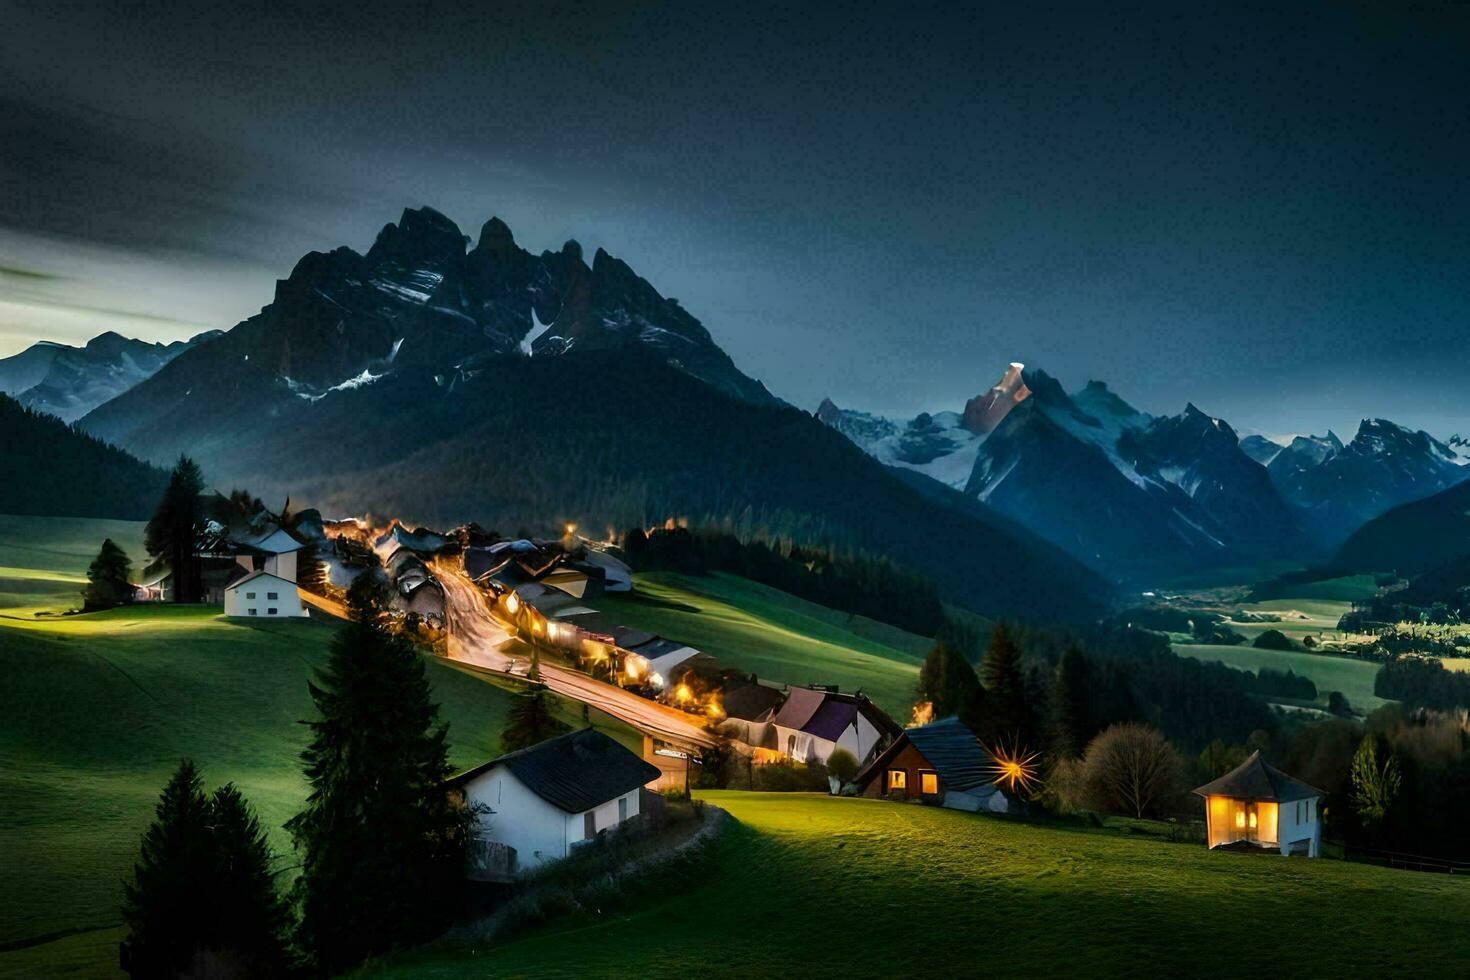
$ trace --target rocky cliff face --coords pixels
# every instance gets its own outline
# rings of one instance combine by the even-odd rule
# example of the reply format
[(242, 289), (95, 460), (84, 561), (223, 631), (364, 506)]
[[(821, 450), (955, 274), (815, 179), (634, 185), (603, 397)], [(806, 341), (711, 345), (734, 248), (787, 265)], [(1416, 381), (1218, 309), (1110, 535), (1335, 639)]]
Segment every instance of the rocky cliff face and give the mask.
[(699, 321), (672, 299), (664, 297), (625, 263), (599, 249), (589, 267), (577, 242), (536, 255), (518, 247), (509, 228), (497, 218), (486, 222), (474, 247), (454, 222), (430, 208), (406, 209), (398, 222), (385, 225), (366, 255), (345, 247), (304, 255), (286, 279), (278, 282), (272, 302), (203, 351), (180, 357), (159, 375), (91, 414), (84, 423), (94, 433), (119, 441), (176, 411), (220, 411), (216, 402), (263, 404), (280, 397), (315, 401), (337, 392), (373, 383), (395, 370), (426, 368), (448, 388), (476, 374), (489, 356), (553, 357), (571, 350), (641, 349), (735, 397), (758, 404), (776, 403), (764, 386), (740, 372)]
[(1012, 362), (999, 382), (985, 393), (976, 396), (968, 401), (962, 414), (961, 424), (964, 429), (977, 435), (986, 435), (993, 431), (1013, 408), (1032, 394), (1023, 377), (1024, 364)]

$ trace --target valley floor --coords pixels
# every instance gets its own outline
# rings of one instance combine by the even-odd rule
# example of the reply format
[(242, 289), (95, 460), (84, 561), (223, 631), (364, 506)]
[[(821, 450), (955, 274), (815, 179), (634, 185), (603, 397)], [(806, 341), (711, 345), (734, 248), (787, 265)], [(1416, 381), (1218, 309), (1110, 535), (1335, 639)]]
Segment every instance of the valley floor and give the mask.
[(632, 893), (616, 908), (593, 909), (493, 949), (427, 948), (372, 965), (365, 974), (410, 977), (493, 976), (539, 977), (822, 976), (988, 975), (1003, 976), (1432, 976), (1462, 973), (1470, 945), (1462, 926), (1470, 911), (1470, 883), (1460, 878), (1400, 872), (1337, 861), (1208, 852), (1203, 846), (1129, 837), (1113, 831), (1070, 829), (919, 806), (817, 796), (725, 792), (701, 794), (741, 822), (715, 841), (687, 890)]

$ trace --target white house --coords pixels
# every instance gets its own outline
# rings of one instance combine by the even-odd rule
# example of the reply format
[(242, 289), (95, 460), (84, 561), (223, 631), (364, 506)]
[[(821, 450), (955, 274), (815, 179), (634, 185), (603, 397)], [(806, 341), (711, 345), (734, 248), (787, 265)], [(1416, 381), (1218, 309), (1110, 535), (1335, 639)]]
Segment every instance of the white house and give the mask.
[(771, 720), (762, 740), (764, 747), (771, 748), (799, 762), (825, 762), (838, 747), (847, 749), (861, 765), (903, 730), (862, 694), (849, 695), (827, 690), (796, 687), (790, 690), (787, 700)]
[(256, 571), (227, 586), (224, 591), (224, 612), (226, 616), (272, 618), (308, 616), (308, 611), (301, 599), (295, 582), (264, 571)]
[(1299, 854), (1317, 858), (1320, 852), (1320, 802), (1323, 792), (1300, 781), (1267, 764), (1258, 750), (1235, 770), (1192, 791), (1205, 799), (1208, 847), (1253, 847), (1279, 850), (1282, 855)]
[(644, 785), (658, 778), (661, 771), (604, 734), (588, 727), (500, 757), (451, 778), (447, 785), (478, 811), (475, 847), (471, 847), (469, 877), (485, 880), (503, 880), (569, 856), (577, 846), (639, 815), (639, 794)]

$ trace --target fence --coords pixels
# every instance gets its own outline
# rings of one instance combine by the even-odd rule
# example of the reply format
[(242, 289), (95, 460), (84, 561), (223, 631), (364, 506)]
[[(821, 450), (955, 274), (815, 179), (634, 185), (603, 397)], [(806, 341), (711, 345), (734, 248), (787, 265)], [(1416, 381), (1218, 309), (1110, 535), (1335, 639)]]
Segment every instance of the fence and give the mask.
[(1470, 862), (1456, 861), (1429, 856), (1365, 848), (1355, 848), (1346, 853), (1346, 859), (1351, 861), (1377, 864), (1394, 868), (1419, 871), (1466, 875), (1470, 873)]

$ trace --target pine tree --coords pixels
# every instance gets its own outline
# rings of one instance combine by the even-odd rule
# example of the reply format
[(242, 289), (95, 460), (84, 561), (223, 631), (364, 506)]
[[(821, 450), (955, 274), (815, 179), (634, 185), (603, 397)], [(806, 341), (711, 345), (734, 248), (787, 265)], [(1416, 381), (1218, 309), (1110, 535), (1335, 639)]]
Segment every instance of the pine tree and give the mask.
[(979, 733), (975, 726), (985, 724), (986, 706), (986, 694), (973, 669), (960, 651), (948, 643), (940, 641), (932, 648), (921, 668), (918, 689), (919, 700), (931, 702), (935, 719), (956, 716)]
[(1003, 622), (993, 628), (987, 652), (981, 667), (981, 678), (988, 697), (990, 709), (990, 726), (995, 736), (1008, 742), (1018, 741), (1022, 745), (1031, 745), (1035, 737), (1034, 717), (1027, 700), (1021, 653), (1009, 625)]
[(184, 760), (161, 793), (153, 822), (143, 836), (140, 860), (135, 866), (133, 880), (124, 884), (123, 916), (129, 932), (120, 947), (120, 967), (134, 977), (170, 977), (188, 970), (209, 931), (209, 910), (201, 900), (201, 879), (211, 865), (210, 809), (194, 765)]
[(289, 910), (279, 894), (270, 867), (272, 856), (265, 833), (252, 809), (232, 783), (217, 789), (210, 799), (210, 821), (214, 847), (210, 906), (217, 925), (209, 943), (216, 963), (229, 969), (222, 972), (254, 977), (279, 976), (289, 969), (285, 941), (290, 921)]
[(203, 525), (203, 513), (200, 497), (204, 487), (202, 475), (196, 463), (182, 454), (171, 474), (169, 483), (157, 508), (145, 531), (146, 548), (151, 556), (167, 559), (173, 577), (175, 602), (197, 602), (202, 596), (202, 577), (200, 563), (196, 553), (197, 541)]
[(556, 718), (553, 712), (552, 696), (544, 686), (537, 684), (517, 695), (508, 712), (506, 725), (501, 734), (500, 747), (504, 753), (531, 746), (571, 730), (569, 726)]
[(1064, 653), (1054, 675), (1050, 700), (1052, 751), (1057, 758), (1077, 758), (1097, 730), (1091, 705), (1092, 699), (1097, 696), (1093, 672), (1082, 652), (1075, 644), (1070, 644)]
[(125, 552), (109, 538), (104, 540), (98, 554), (88, 568), (88, 586), (83, 592), (84, 610), (89, 611), (111, 608), (132, 600), (132, 587), (129, 580), (131, 564)]
[(421, 658), (409, 642), (382, 632), (370, 622), (358, 621), (345, 626), (332, 641), (328, 663), (309, 687), (320, 717), (310, 723), (311, 739), (301, 758), (311, 789), (305, 809), (288, 823), (303, 861), (298, 887), (301, 944), (323, 972), (336, 973), (398, 943), (422, 940), (440, 927), (460, 880), (468, 815), (451, 801), (442, 784), (448, 774), (446, 728), (439, 720)]

